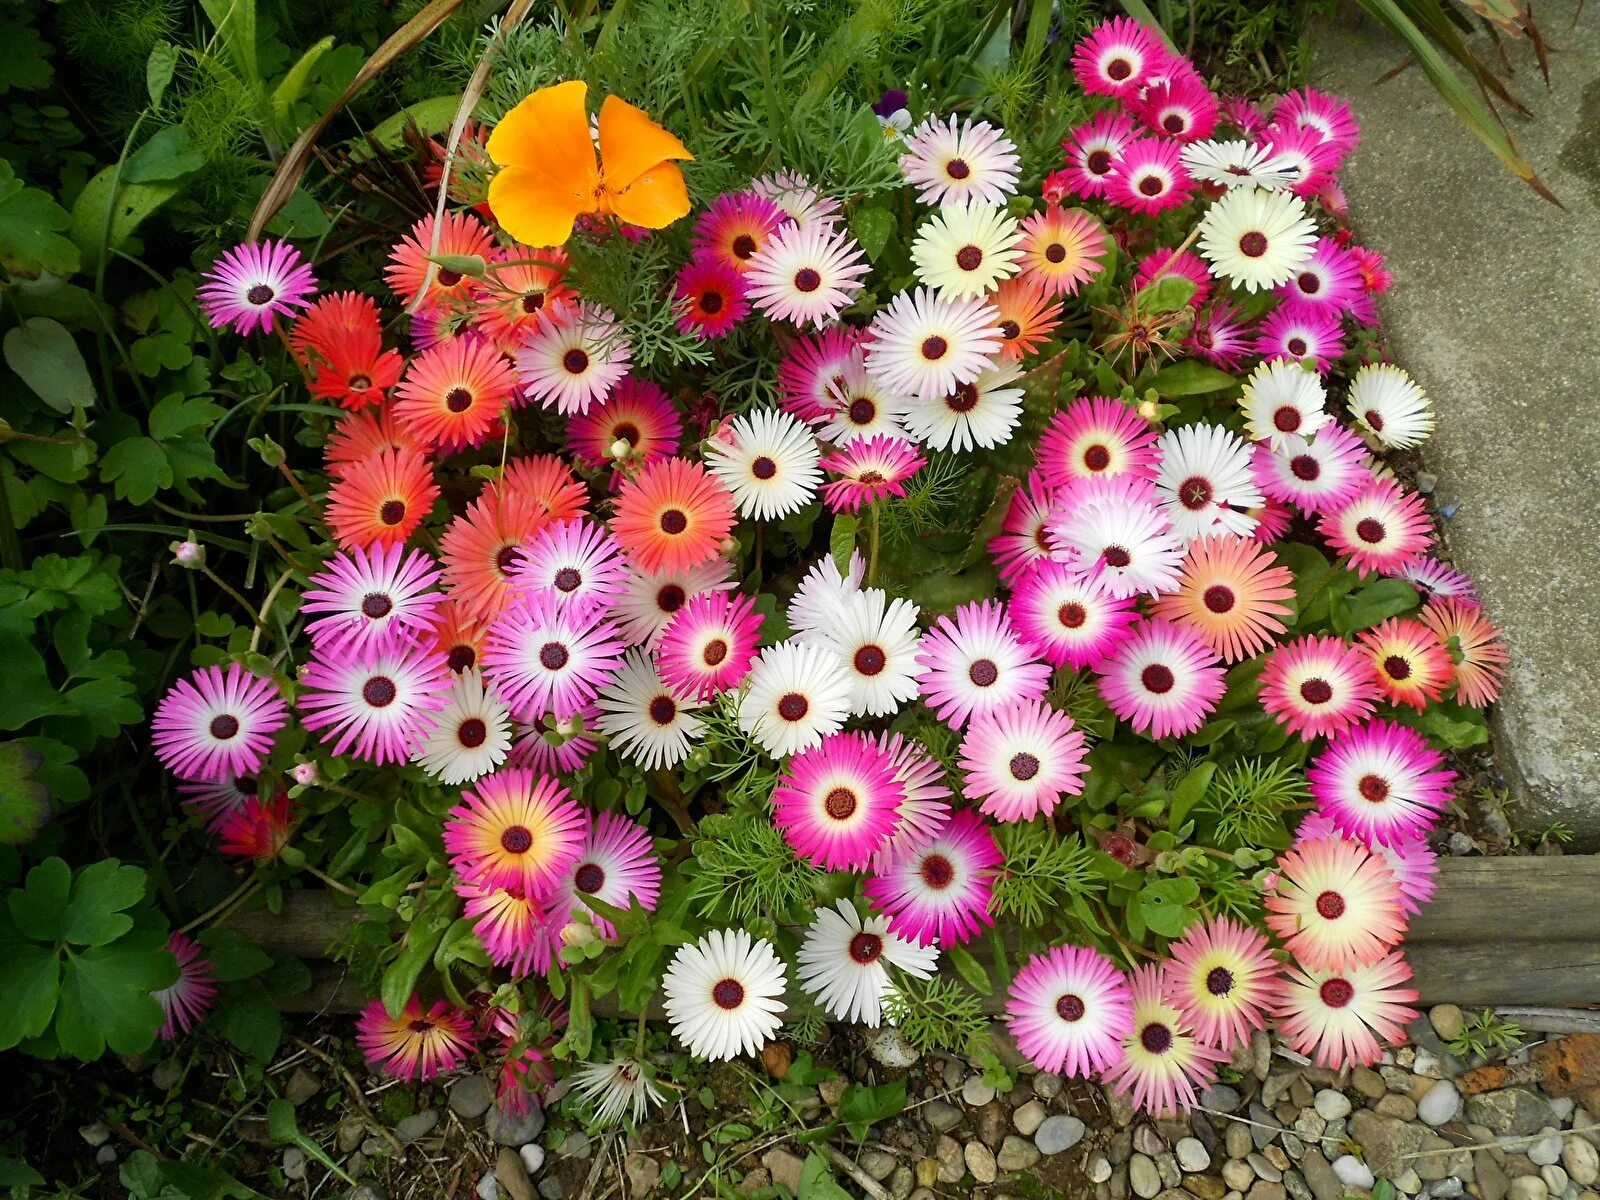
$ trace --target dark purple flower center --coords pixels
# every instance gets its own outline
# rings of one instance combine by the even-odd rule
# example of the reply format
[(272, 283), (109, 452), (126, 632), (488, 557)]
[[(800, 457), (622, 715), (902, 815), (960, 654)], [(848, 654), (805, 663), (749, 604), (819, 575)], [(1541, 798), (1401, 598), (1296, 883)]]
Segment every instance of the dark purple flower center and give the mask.
[(941, 336), (935, 335), (924, 339), (920, 348), (922, 357), (928, 361), (936, 361), (944, 357), (949, 348), (947, 340)]
[(942, 890), (950, 886), (955, 877), (955, 868), (949, 859), (941, 854), (929, 854), (924, 858), (920, 868), (920, 876), (927, 886), (935, 890)]
[(587, 370), (590, 361), (588, 353), (580, 348), (575, 347), (566, 351), (562, 358), (563, 368), (571, 374), (580, 374)]
[(462, 721), (457, 730), (457, 738), (460, 745), (469, 749), (474, 749), (482, 745), (487, 739), (487, 725), (481, 718), (472, 717)]
[(809, 710), (810, 704), (808, 698), (799, 693), (791, 692), (781, 697), (777, 705), (777, 712), (782, 719), (792, 722), (797, 722), (805, 718)]
[(1321, 466), (1318, 460), (1308, 454), (1302, 454), (1294, 457), (1290, 462), (1290, 469), (1292, 474), (1303, 481), (1310, 482), (1317, 480), (1321, 473)]
[(1232, 972), (1221, 966), (1210, 969), (1205, 979), (1205, 985), (1208, 993), (1214, 996), (1226, 996), (1231, 992), (1234, 986), (1234, 978)]
[(734, 978), (725, 978), (715, 983), (712, 989), (712, 997), (715, 1004), (723, 1010), (732, 1011), (739, 1008), (744, 1002), (746, 991), (742, 983)]
[(1362, 518), (1357, 524), (1355, 531), (1358, 537), (1364, 542), (1370, 544), (1378, 544), (1382, 542), (1386, 535), (1385, 527), (1381, 521), (1372, 517)]
[(1384, 779), (1374, 774), (1367, 774), (1360, 779), (1357, 786), (1359, 794), (1368, 801), (1375, 803), (1382, 802), (1388, 797), (1390, 790), (1388, 782)]
[(708, 289), (699, 296), (699, 307), (702, 312), (709, 315), (713, 315), (721, 311), (724, 306), (724, 298), (719, 291)]
[(450, 412), (459, 414), (465, 412), (473, 403), (472, 393), (464, 387), (457, 387), (450, 390), (445, 396), (446, 406)]
[(844, 787), (836, 787), (828, 792), (824, 799), (824, 810), (830, 818), (839, 821), (848, 820), (858, 808), (858, 798), (851, 789)]
[(1132, 560), (1131, 555), (1127, 549), (1119, 545), (1111, 545), (1104, 548), (1101, 556), (1105, 564), (1113, 568), (1121, 569), (1129, 566)]
[(246, 296), (248, 303), (254, 306), (263, 306), (269, 304), (275, 297), (274, 289), (266, 284), (256, 284), (247, 291)]
[(883, 939), (875, 934), (860, 931), (852, 937), (849, 944), (849, 955), (853, 961), (863, 966), (872, 964), (881, 957), (883, 950)]
[(688, 526), (688, 516), (682, 511), (675, 508), (669, 508), (661, 513), (659, 520), (659, 526), (662, 532), (674, 536), (684, 533)]
[(702, 661), (706, 666), (714, 668), (722, 663), (727, 657), (729, 649), (727, 641), (722, 638), (714, 638), (705, 644), (701, 652)]
[(1402, 681), (1410, 677), (1412, 673), (1412, 667), (1410, 661), (1401, 655), (1388, 655), (1383, 661), (1383, 668), (1387, 676), (1393, 680)]
[(523, 825), (513, 825), (506, 828), (502, 833), (500, 843), (502, 847), (507, 853), (518, 855), (525, 853), (532, 847), (534, 839), (531, 831)]
[(991, 659), (981, 658), (974, 661), (969, 667), (968, 673), (969, 679), (976, 687), (988, 687), (993, 685), (999, 677), (999, 671), (997, 666)]
[(673, 583), (662, 586), (657, 593), (656, 601), (659, 609), (665, 613), (674, 613), (680, 609), (687, 599), (685, 591), (681, 585)]
[(1106, 63), (1105, 72), (1109, 79), (1120, 82), (1131, 77), (1134, 71), (1134, 65), (1128, 60), (1124, 58), (1113, 58)]
[(1147, 692), (1159, 695), (1169, 692), (1175, 684), (1174, 672), (1168, 666), (1159, 663), (1152, 663), (1141, 670), (1140, 681)]
[(397, 687), (391, 679), (382, 675), (369, 678), (363, 685), (362, 694), (365, 703), (374, 708), (383, 708), (394, 702), (397, 696)]
[(391, 499), (384, 502), (379, 509), (379, 516), (382, 523), (388, 526), (396, 526), (406, 518), (407, 508), (404, 502), (396, 499)]
[(1214, 494), (1213, 485), (1205, 477), (1193, 476), (1183, 481), (1178, 488), (1179, 501), (1184, 507), (1192, 511), (1201, 510), (1209, 504)]
[(676, 704), (673, 699), (662, 694), (652, 699), (648, 707), (648, 714), (653, 722), (664, 727), (670, 725), (675, 719), (677, 711)]
[(758, 248), (755, 240), (750, 234), (739, 234), (733, 240), (730, 248), (734, 256), (742, 260), (752, 257)]
[(221, 741), (229, 740), (238, 735), (242, 726), (234, 715), (224, 713), (214, 717), (209, 724), (209, 731), (212, 738)]
[(1302, 415), (1296, 407), (1286, 405), (1277, 409), (1272, 418), (1274, 426), (1279, 432), (1291, 433), (1300, 428), (1302, 421)]
[(1095, 472), (1103, 471), (1109, 467), (1112, 457), (1110, 449), (1103, 444), (1095, 443), (1085, 448), (1082, 456), (1082, 460), (1086, 468)]
[(1083, 1019), (1087, 1011), (1085, 1002), (1078, 995), (1069, 993), (1058, 998), (1055, 1005), (1055, 1011), (1060, 1019), (1069, 1023), (1075, 1023)]
[(538, 656), (541, 666), (550, 671), (556, 671), (564, 669), (570, 661), (570, 651), (560, 643), (551, 641), (544, 644), (541, 648)]
[(1336, 920), (1343, 916), (1346, 911), (1346, 902), (1340, 894), (1331, 890), (1320, 893), (1315, 902), (1315, 909), (1319, 916), (1327, 920)]
[(1087, 155), (1084, 161), (1085, 170), (1089, 174), (1097, 176), (1108, 174), (1112, 168), (1114, 160), (1111, 151), (1102, 148), (1093, 150)]
[(592, 862), (585, 862), (576, 869), (573, 879), (575, 889), (588, 895), (597, 893), (604, 884), (606, 876), (602, 867)]
[(1038, 773), (1041, 767), (1040, 761), (1035, 755), (1025, 752), (1020, 752), (1012, 756), (1008, 765), (1010, 773), (1014, 779), (1020, 782), (1025, 782), (1034, 778)]
[(452, 672), (460, 672), (473, 666), (476, 661), (476, 651), (474, 647), (468, 644), (457, 644), (448, 651), (446, 658), (447, 665)]
[(367, 594), (361, 602), (361, 612), (365, 617), (376, 620), (386, 617), (393, 609), (393, 600), (385, 593), (376, 592)]
[(1170, 1050), (1174, 1040), (1172, 1032), (1167, 1026), (1155, 1022), (1144, 1027), (1140, 1034), (1140, 1043), (1145, 1050), (1152, 1054), (1164, 1054)]
[(877, 645), (866, 645), (858, 648), (853, 657), (853, 665), (857, 673), (866, 676), (875, 676), (884, 670), (887, 660), (885, 652)]
[(1320, 678), (1312, 678), (1303, 682), (1299, 690), (1301, 698), (1308, 704), (1319, 705), (1328, 703), (1333, 698), (1333, 688), (1327, 681)]
[(1227, 613), (1234, 608), (1236, 600), (1234, 593), (1231, 588), (1220, 584), (1215, 584), (1206, 589), (1203, 596), (1203, 602), (1208, 610), (1217, 614)]
[(553, 578), (553, 586), (558, 590), (564, 593), (571, 593), (581, 586), (583, 579), (581, 572), (575, 568), (569, 566), (558, 569)]
[(957, 266), (964, 271), (974, 271), (982, 264), (984, 256), (981, 248), (970, 243), (961, 247), (955, 255)]
[(1061, 605), (1058, 609), (1057, 614), (1058, 622), (1064, 627), (1070, 629), (1077, 629), (1082, 627), (1087, 619), (1087, 611), (1081, 604), (1074, 602), (1069, 602)]
[(1354, 987), (1346, 979), (1334, 978), (1324, 981), (1319, 990), (1320, 998), (1327, 1008), (1338, 1009), (1347, 1006), (1354, 999)]
[(946, 397), (946, 404), (954, 412), (963, 414), (971, 411), (977, 407), (980, 398), (976, 386), (970, 382), (959, 386)]
[(876, 405), (870, 398), (859, 397), (850, 403), (848, 410), (849, 421), (857, 425), (867, 425), (876, 417)]
[(766, 481), (775, 477), (777, 473), (777, 465), (771, 457), (763, 455), (756, 458), (751, 465), (751, 473), (758, 480)]
[(949, 178), (962, 181), (971, 175), (971, 168), (963, 159), (953, 158), (946, 164), (946, 171)]
[(1044, 248), (1044, 256), (1048, 262), (1059, 264), (1067, 258), (1067, 248), (1059, 242), (1052, 242)]
[(640, 439), (640, 432), (636, 425), (625, 421), (615, 425), (611, 432), (612, 441), (621, 440), (627, 442), (630, 447), (636, 445)]
[(796, 272), (794, 278), (794, 285), (797, 291), (804, 293), (810, 293), (816, 291), (822, 283), (822, 276), (816, 269), (809, 267), (803, 267)]
[(1255, 230), (1251, 230), (1242, 235), (1239, 240), (1238, 245), (1240, 252), (1249, 258), (1258, 258), (1264, 255), (1268, 248), (1268, 240), (1264, 234)]

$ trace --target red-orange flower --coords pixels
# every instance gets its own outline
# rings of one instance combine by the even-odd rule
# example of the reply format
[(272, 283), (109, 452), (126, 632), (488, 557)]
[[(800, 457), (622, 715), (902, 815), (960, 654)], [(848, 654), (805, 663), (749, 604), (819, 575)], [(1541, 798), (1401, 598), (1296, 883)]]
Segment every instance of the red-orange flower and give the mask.
[(633, 566), (644, 572), (689, 570), (712, 559), (734, 525), (734, 504), (731, 492), (700, 464), (679, 458), (667, 458), (645, 466), (637, 475), (624, 481), (618, 493), (612, 527), (628, 553)]
[(435, 451), (450, 453), (482, 444), (496, 426), (518, 382), (510, 362), (485, 340), (462, 338), (440, 343), (414, 357), (397, 389), (394, 408), (395, 420), (409, 433)]
[(350, 468), (330, 489), (327, 519), (342, 549), (404, 543), (428, 513), (439, 494), (430, 465), (420, 454), (408, 451), (383, 451), (367, 462)]

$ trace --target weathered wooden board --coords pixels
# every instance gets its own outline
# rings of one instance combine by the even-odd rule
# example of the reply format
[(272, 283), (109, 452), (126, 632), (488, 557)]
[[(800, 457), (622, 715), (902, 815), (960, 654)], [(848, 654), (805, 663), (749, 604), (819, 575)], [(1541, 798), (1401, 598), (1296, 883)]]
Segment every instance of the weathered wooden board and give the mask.
[[(1448, 1001), (1466, 1005), (1517, 1004), (1564, 1006), (1600, 1005), (1600, 855), (1557, 858), (1442, 859), (1437, 895), (1413, 923), (1405, 949), (1424, 1003)], [(357, 914), (348, 904), (328, 891), (291, 892), (280, 915), (258, 910), (237, 914), (229, 924), (270, 950), (318, 960)], [(317, 965), (312, 991), (285, 1001), (284, 1009), (298, 1012), (350, 1012), (365, 999), (334, 963)], [(981, 959), (986, 945), (980, 941), (973, 949)]]

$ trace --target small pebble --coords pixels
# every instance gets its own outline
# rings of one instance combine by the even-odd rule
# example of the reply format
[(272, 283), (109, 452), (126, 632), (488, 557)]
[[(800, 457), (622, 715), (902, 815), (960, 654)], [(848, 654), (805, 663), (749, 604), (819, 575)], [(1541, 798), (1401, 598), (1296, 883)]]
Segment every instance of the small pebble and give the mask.
[(434, 1109), (427, 1109), (404, 1118), (394, 1126), (394, 1132), (397, 1139), (403, 1144), (411, 1143), (430, 1133), (438, 1123), (439, 1113)]
[(1342, 1183), (1351, 1188), (1366, 1190), (1371, 1189), (1375, 1183), (1375, 1177), (1366, 1164), (1353, 1155), (1345, 1154), (1336, 1159), (1331, 1165), (1334, 1173)]
[(1507, 1200), (1547, 1200), (1549, 1189), (1544, 1180), (1537, 1175), (1525, 1175), (1513, 1179), (1507, 1192)]
[(1035, 1095), (1044, 1100), (1049, 1100), (1059, 1095), (1063, 1088), (1064, 1082), (1060, 1076), (1052, 1073), (1041, 1073), (1033, 1076), (1032, 1087)]
[(980, 1076), (974, 1075), (967, 1078), (962, 1088), (961, 1094), (963, 1102), (970, 1107), (981, 1107), (992, 1101), (995, 1096), (995, 1088)]
[(530, 1177), (537, 1175), (542, 1168), (546, 1160), (546, 1154), (544, 1148), (536, 1143), (530, 1143), (521, 1147), (518, 1152), (524, 1167)]
[(118, 1158), (116, 1147), (110, 1144), (105, 1144), (98, 1148), (95, 1155), (96, 1165), (107, 1166), (114, 1164)]
[(1323, 1089), (1316, 1094), (1314, 1102), (1315, 1111), (1328, 1122), (1348, 1116), (1352, 1110), (1351, 1100), (1342, 1093), (1331, 1089)]
[(1152, 1200), (1161, 1190), (1162, 1182), (1155, 1163), (1144, 1153), (1135, 1153), (1129, 1161), (1129, 1181), (1133, 1192), (1143, 1200)]
[(499, 1186), (496, 1176), (491, 1172), (485, 1172), (479, 1179), (475, 1189), (475, 1194), (482, 1200), (499, 1200)]
[(1112, 1174), (1112, 1166), (1108, 1159), (1102, 1154), (1097, 1153), (1090, 1158), (1086, 1168), (1086, 1174), (1090, 1182), (1098, 1184), (1108, 1181)]
[(291, 1146), (285, 1149), (282, 1160), (282, 1170), (285, 1177), (295, 1181), (303, 1180), (307, 1172), (307, 1161), (305, 1153), (299, 1146)]
[(1086, 1129), (1085, 1123), (1073, 1115), (1058, 1114), (1047, 1118), (1034, 1133), (1034, 1145), (1043, 1155), (1050, 1156), (1062, 1153), (1078, 1144), (1085, 1137)]
[(1566, 1173), (1561, 1166), (1554, 1164), (1547, 1164), (1540, 1169), (1540, 1177), (1545, 1183), (1550, 1193), (1557, 1196), (1562, 1195), (1567, 1189), (1569, 1181)]
[(1524, 1152), (1535, 1165), (1543, 1167), (1557, 1162), (1561, 1156), (1562, 1144), (1559, 1133), (1550, 1127), (1546, 1127), (1539, 1132), (1546, 1135), (1538, 1141), (1526, 1147)]
[(103, 1145), (109, 1140), (111, 1133), (109, 1127), (102, 1122), (95, 1123), (82, 1126), (79, 1130), (80, 1135), (90, 1147), (98, 1147)]
[(1591, 1187), (1600, 1181), (1600, 1152), (1591, 1141), (1582, 1137), (1570, 1136), (1564, 1142), (1562, 1163), (1570, 1179), (1581, 1187)]
[(1183, 1171), (1191, 1173), (1206, 1171), (1211, 1164), (1211, 1157), (1201, 1142), (1193, 1137), (1184, 1137), (1176, 1143), (1174, 1150), (1177, 1161)]
[(1013, 1111), (1012, 1121), (1018, 1132), (1025, 1136), (1033, 1136), (1048, 1115), (1044, 1104), (1036, 1099), (1031, 1099)]
[(1442, 1126), (1455, 1119), (1461, 1108), (1461, 1097), (1456, 1087), (1450, 1080), (1438, 1080), (1425, 1092), (1416, 1106), (1416, 1117), (1432, 1127)]
[(997, 1164), (993, 1152), (979, 1141), (974, 1140), (965, 1146), (963, 1156), (967, 1169), (972, 1175), (974, 1180), (981, 1184), (991, 1184), (998, 1178)]

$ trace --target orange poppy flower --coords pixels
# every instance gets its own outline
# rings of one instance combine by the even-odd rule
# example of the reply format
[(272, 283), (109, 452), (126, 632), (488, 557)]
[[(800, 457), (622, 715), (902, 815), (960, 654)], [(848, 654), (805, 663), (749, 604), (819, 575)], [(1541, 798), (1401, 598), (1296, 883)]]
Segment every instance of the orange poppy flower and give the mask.
[(585, 104), (586, 82), (574, 80), (537, 90), (504, 115), (489, 137), (486, 150), (499, 169), (490, 182), (488, 200), (502, 228), (519, 241), (536, 246), (558, 246), (566, 242), (579, 215), (614, 215), (625, 223), (660, 230), (688, 213), (690, 204), (678, 161), (693, 159), (681, 142), (638, 109), (615, 96), (607, 96), (599, 113), (597, 156)]

